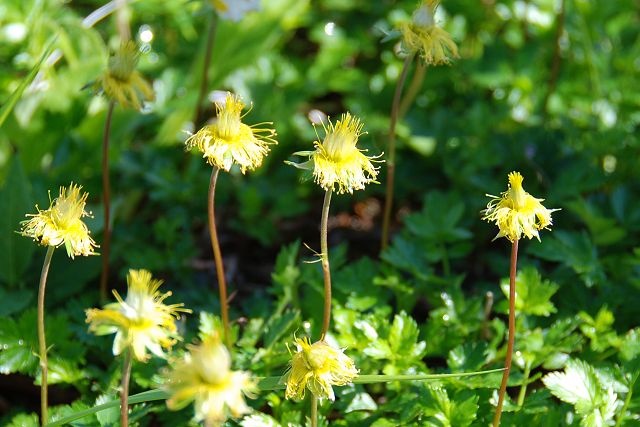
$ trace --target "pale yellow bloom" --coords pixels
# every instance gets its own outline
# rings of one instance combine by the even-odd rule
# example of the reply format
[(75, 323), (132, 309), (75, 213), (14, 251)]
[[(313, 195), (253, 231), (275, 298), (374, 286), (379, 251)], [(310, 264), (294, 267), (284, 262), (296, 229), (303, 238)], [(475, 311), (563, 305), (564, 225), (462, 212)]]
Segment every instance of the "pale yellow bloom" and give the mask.
[(167, 381), (165, 387), (171, 396), (167, 401), (167, 406), (174, 411), (182, 408), (194, 401), (196, 421), (205, 421), (206, 425), (220, 425), (229, 417), (239, 417), (251, 411), (245, 402), (244, 395), (255, 398), (256, 385), (247, 372), (231, 370), (231, 356), (220, 340), (218, 336), (208, 336), (199, 346), (189, 346), (189, 352), (184, 355), (182, 359), (175, 361), (171, 370), (166, 373)]
[(26, 215), (32, 218), (22, 222), (21, 234), (32, 238), (44, 246), (52, 246), (57, 247), (64, 244), (69, 257), (74, 258), (77, 254), (86, 256), (95, 254), (94, 249), (96, 245), (87, 227), (81, 218), (91, 215), (85, 211), (86, 200), (89, 193), (81, 193), (82, 187), (71, 183), (69, 187), (60, 187), (58, 197), (50, 203), (49, 209), (41, 210), (36, 206), (38, 213)]
[(124, 107), (131, 107), (135, 109), (141, 109), (143, 100), (149, 101), (154, 99), (154, 93), (152, 89), (139, 72), (135, 70), (140, 56), (140, 52), (136, 44), (130, 40), (121, 44), (119, 50), (110, 56), (106, 72), (97, 80), (96, 84), (106, 95), (110, 99), (119, 103)]
[(260, 9), (260, 0), (210, 0), (215, 10), (222, 18), (237, 22), (241, 20), (247, 12), (258, 10)]
[(324, 341), (319, 341), (311, 344), (308, 338), (294, 339), (298, 350), (292, 357), (291, 366), (288, 373), (285, 398), (299, 400), (303, 399), (307, 388), (317, 398), (327, 398), (333, 402), (335, 398), (332, 386), (342, 386), (350, 383), (358, 374), (354, 362), (339, 349), (334, 348)]
[(512, 172), (508, 175), (509, 185), (508, 190), (499, 196), (487, 195), (491, 200), (482, 212), (484, 220), (495, 223), (499, 227), (499, 232), (494, 239), (505, 237), (512, 242), (521, 238), (523, 234), (531, 240), (534, 236), (540, 241), (539, 230), (547, 228), (552, 225), (551, 213), (560, 209), (547, 209), (541, 203), (545, 199), (538, 199), (525, 192), (522, 185), (523, 177), (519, 172)]
[(411, 52), (419, 52), (426, 63), (434, 65), (447, 64), (450, 62), (450, 57), (455, 58), (459, 56), (457, 46), (447, 31), (437, 26), (435, 22), (435, 11), (439, 4), (438, 0), (423, 0), (414, 13), (412, 21), (400, 24), (400, 30), (402, 34), (404, 47)]
[(247, 169), (253, 170), (260, 166), (264, 158), (270, 150), (268, 145), (278, 143), (272, 138), (276, 136), (276, 131), (268, 126), (273, 124), (268, 122), (250, 126), (243, 123), (241, 113), (245, 106), (239, 97), (228, 92), (224, 103), (215, 103), (217, 118), (215, 122), (202, 128), (195, 134), (188, 138), (185, 143), (188, 149), (195, 147), (200, 151), (209, 164), (224, 170), (228, 172), (234, 163), (238, 164), (243, 174)]
[(148, 360), (147, 350), (161, 358), (165, 356), (164, 349), (170, 349), (180, 337), (177, 333), (176, 320), (180, 316), (180, 312), (191, 312), (183, 308), (183, 304), (165, 305), (164, 301), (172, 292), (161, 293), (158, 289), (163, 281), (153, 279), (151, 273), (146, 270), (130, 270), (127, 276), (128, 292), (124, 301), (114, 289), (114, 294), (118, 302), (109, 304), (102, 309), (90, 309), (86, 311), (86, 322), (90, 324), (89, 330), (97, 335), (116, 334), (113, 345), (113, 355), (120, 355), (126, 348), (130, 348), (135, 358), (140, 361)]
[[(325, 132), (325, 137), (322, 142), (314, 141), (315, 150), (310, 152), (300, 152), (295, 154), (311, 156), (314, 180), (326, 191), (336, 191), (340, 194), (347, 192), (352, 194), (354, 190), (364, 189), (366, 183), (375, 182), (379, 170), (372, 163), (373, 157), (366, 156), (363, 151), (356, 147), (358, 139), (362, 134), (363, 125), (358, 118), (347, 112), (341, 115), (340, 119), (334, 124), (329, 120), (328, 126), (323, 125)], [(299, 165), (292, 163), (295, 167), (306, 168), (306, 164)]]

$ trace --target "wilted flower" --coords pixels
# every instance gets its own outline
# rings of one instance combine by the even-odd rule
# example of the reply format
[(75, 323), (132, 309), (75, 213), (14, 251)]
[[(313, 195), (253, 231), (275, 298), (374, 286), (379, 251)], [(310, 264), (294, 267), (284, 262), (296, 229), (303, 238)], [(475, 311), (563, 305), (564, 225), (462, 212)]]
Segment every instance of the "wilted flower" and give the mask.
[(210, 0), (212, 3), (215, 10), (222, 18), (237, 22), (241, 20), (248, 12), (254, 11), (260, 9), (260, 0)]
[(400, 29), (403, 37), (403, 44), (406, 49), (412, 52), (419, 52), (426, 63), (436, 65), (450, 62), (450, 57), (458, 57), (458, 50), (456, 45), (447, 31), (437, 26), (435, 22), (435, 11), (439, 4), (438, 0), (423, 0), (421, 4), (415, 11), (411, 22), (405, 22), (400, 25)]
[(258, 127), (265, 125), (272, 125), (271, 121), (251, 126), (242, 123), (241, 113), (245, 106), (239, 97), (228, 92), (224, 104), (216, 102), (217, 119), (213, 124), (205, 126), (189, 138), (185, 143), (188, 149), (197, 147), (209, 164), (229, 172), (232, 164), (237, 163), (244, 174), (247, 169), (253, 170), (260, 166), (264, 158), (269, 151), (269, 145), (278, 143), (272, 138), (277, 135), (274, 129), (267, 127)]
[(158, 289), (163, 281), (153, 279), (151, 273), (146, 270), (130, 270), (127, 276), (128, 292), (124, 301), (114, 289), (114, 294), (118, 302), (109, 304), (102, 309), (90, 309), (86, 311), (86, 320), (90, 325), (89, 330), (97, 335), (116, 334), (113, 345), (113, 355), (119, 355), (127, 348), (131, 348), (134, 357), (140, 361), (148, 360), (147, 349), (159, 357), (164, 357), (163, 349), (170, 349), (179, 337), (176, 326), (176, 319), (180, 316), (179, 312), (191, 312), (183, 308), (183, 304), (166, 305), (163, 301), (170, 296), (171, 292), (161, 293)]
[(304, 398), (306, 388), (318, 398), (327, 398), (332, 401), (336, 398), (332, 388), (333, 385), (340, 386), (348, 384), (357, 376), (358, 372), (353, 361), (340, 350), (334, 348), (324, 341), (319, 341), (311, 344), (308, 338), (295, 339), (297, 351), (292, 357), (291, 365), (288, 375), (285, 394), (286, 398), (300, 400)]
[(57, 247), (64, 244), (69, 257), (74, 258), (77, 254), (86, 256), (95, 254), (94, 249), (96, 245), (90, 235), (88, 228), (81, 218), (91, 215), (84, 210), (88, 193), (81, 194), (82, 187), (71, 183), (69, 187), (60, 187), (59, 196), (51, 202), (48, 210), (41, 210), (36, 206), (38, 213), (26, 215), (32, 218), (21, 223), (21, 234), (32, 238), (45, 246), (52, 246)]
[(205, 420), (206, 425), (221, 425), (229, 416), (238, 417), (250, 411), (244, 400), (244, 395), (251, 397), (256, 390), (255, 384), (251, 379), (249, 373), (241, 371), (232, 371), (230, 354), (221, 342), (217, 335), (207, 337), (199, 346), (189, 346), (189, 352), (174, 363), (172, 369), (166, 373), (167, 381), (165, 387), (171, 396), (167, 401), (167, 406), (173, 410), (179, 410), (195, 400), (195, 418), (199, 421)]
[(119, 103), (124, 107), (131, 107), (137, 109), (142, 108), (142, 100), (154, 100), (154, 94), (152, 89), (139, 72), (135, 70), (140, 56), (140, 52), (136, 44), (131, 41), (123, 42), (118, 51), (111, 54), (106, 72), (97, 80), (96, 86), (104, 92), (108, 98)]
[(495, 222), (499, 229), (499, 232), (494, 239), (505, 237), (512, 242), (521, 238), (523, 234), (531, 240), (534, 236), (540, 241), (539, 231), (552, 225), (551, 213), (560, 209), (547, 209), (541, 203), (545, 199), (538, 199), (525, 192), (522, 185), (523, 177), (519, 172), (512, 172), (508, 175), (509, 185), (508, 191), (502, 193), (500, 197), (487, 194), (492, 200), (487, 204), (487, 208), (482, 211), (483, 219), (490, 222)]

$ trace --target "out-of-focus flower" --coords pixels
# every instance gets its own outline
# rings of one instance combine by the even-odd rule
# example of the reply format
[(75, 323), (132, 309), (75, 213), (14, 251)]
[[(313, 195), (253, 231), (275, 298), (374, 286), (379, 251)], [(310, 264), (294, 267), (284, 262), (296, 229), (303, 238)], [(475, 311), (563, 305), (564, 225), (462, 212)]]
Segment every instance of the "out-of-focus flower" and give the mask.
[(86, 200), (89, 193), (81, 193), (82, 187), (71, 183), (69, 187), (60, 187), (58, 197), (51, 202), (48, 210), (41, 210), (36, 206), (38, 213), (26, 215), (31, 219), (21, 222), (21, 234), (32, 238), (44, 246), (52, 246), (57, 247), (64, 244), (69, 257), (74, 258), (77, 254), (86, 256), (95, 254), (94, 249), (96, 245), (87, 227), (82, 218), (91, 214), (85, 211)]
[(447, 31), (437, 26), (435, 22), (435, 11), (439, 4), (438, 0), (423, 0), (418, 8), (414, 12), (412, 21), (400, 24), (400, 30), (402, 34), (404, 48), (411, 52), (419, 52), (426, 63), (434, 65), (443, 64), (448, 64), (451, 58), (458, 58), (458, 50), (456, 45)]
[(260, 0), (210, 0), (215, 10), (222, 18), (237, 22), (241, 20), (248, 12), (260, 10)]
[(140, 52), (137, 45), (133, 41), (128, 41), (121, 44), (119, 50), (111, 54), (106, 72), (96, 81), (97, 88), (105, 93), (108, 98), (119, 103), (124, 107), (130, 107), (136, 109), (141, 109), (143, 100), (150, 101), (154, 99), (154, 93), (150, 85), (147, 83), (139, 72), (135, 70), (140, 56)]
[(253, 170), (260, 166), (264, 158), (269, 151), (269, 144), (278, 144), (272, 137), (276, 137), (276, 131), (270, 127), (273, 123), (267, 122), (249, 126), (243, 123), (241, 113), (245, 106), (239, 97), (228, 92), (224, 104), (216, 102), (217, 120), (212, 124), (206, 125), (195, 134), (188, 138), (185, 144), (188, 149), (195, 147), (200, 151), (209, 164), (224, 170), (228, 172), (234, 163), (238, 164), (243, 174), (247, 169)]
[(525, 192), (522, 185), (523, 177), (519, 172), (512, 172), (508, 175), (509, 185), (508, 190), (499, 196), (486, 195), (492, 199), (487, 205), (486, 209), (482, 211), (483, 219), (489, 222), (493, 222), (499, 227), (499, 232), (494, 239), (505, 237), (512, 242), (521, 238), (523, 234), (531, 240), (534, 236), (540, 241), (539, 230), (547, 228), (552, 225), (551, 213), (560, 209), (547, 209), (541, 203), (545, 199), (538, 199)]
[(183, 304), (165, 305), (164, 301), (172, 292), (161, 293), (158, 289), (161, 285), (162, 281), (154, 279), (148, 270), (130, 270), (127, 276), (128, 292), (124, 301), (114, 289), (114, 294), (118, 302), (109, 304), (102, 309), (90, 309), (86, 311), (86, 320), (90, 325), (89, 330), (97, 335), (116, 334), (113, 345), (113, 355), (120, 355), (126, 348), (130, 348), (134, 357), (140, 361), (148, 360), (147, 350), (161, 358), (165, 357), (164, 350), (171, 348), (180, 337), (177, 333), (176, 320), (180, 316), (180, 312), (191, 312), (183, 308)]
[(173, 363), (172, 369), (166, 372), (167, 381), (164, 388), (172, 395), (167, 401), (167, 406), (173, 410), (182, 409), (190, 403), (195, 402), (195, 418), (199, 421), (205, 421), (207, 425), (221, 425), (229, 416), (238, 417), (251, 411), (245, 402), (244, 395), (253, 397), (256, 390), (255, 384), (247, 372), (231, 370), (231, 359), (229, 353), (216, 334), (206, 337), (200, 345), (194, 346), (189, 346), (189, 352)]
[(286, 398), (299, 400), (303, 399), (307, 388), (315, 396), (320, 399), (327, 398), (332, 401), (336, 398), (332, 388), (333, 385), (340, 386), (348, 384), (357, 376), (358, 372), (353, 361), (340, 350), (334, 348), (324, 341), (319, 341), (311, 344), (308, 338), (294, 340), (298, 351), (293, 354), (291, 364), (286, 383)]

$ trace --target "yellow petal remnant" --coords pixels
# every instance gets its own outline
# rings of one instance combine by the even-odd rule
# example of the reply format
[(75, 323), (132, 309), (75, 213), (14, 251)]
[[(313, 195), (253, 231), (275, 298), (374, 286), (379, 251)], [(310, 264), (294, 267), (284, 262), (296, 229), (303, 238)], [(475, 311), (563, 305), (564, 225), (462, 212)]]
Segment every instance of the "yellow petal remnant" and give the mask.
[(372, 163), (373, 157), (366, 156), (363, 151), (356, 147), (359, 138), (362, 134), (363, 125), (359, 119), (347, 112), (341, 115), (340, 119), (334, 124), (329, 120), (328, 126), (323, 125), (325, 132), (325, 137), (322, 142), (314, 141), (315, 150), (311, 155), (313, 162), (313, 173), (315, 181), (326, 191), (337, 189), (339, 195), (346, 192), (351, 193), (355, 190), (364, 189), (366, 183), (375, 182), (379, 170)]
[(505, 237), (512, 242), (521, 238), (523, 234), (531, 240), (534, 236), (540, 241), (539, 230), (547, 228), (552, 225), (551, 213), (560, 209), (547, 209), (541, 203), (545, 199), (537, 199), (525, 191), (522, 186), (523, 178), (519, 172), (511, 172), (508, 176), (509, 188), (499, 196), (486, 195), (492, 199), (487, 205), (486, 209), (481, 212), (484, 220), (495, 223), (499, 227), (499, 232), (494, 239)]
[(257, 389), (255, 383), (247, 372), (231, 370), (231, 359), (229, 353), (216, 334), (208, 337), (199, 346), (189, 346), (189, 352), (180, 359), (174, 362), (172, 369), (165, 374), (167, 379), (165, 389), (172, 395), (167, 401), (168, 409), (177, 410), (181, 409), (194, 401), (196, 421), (205, 421), (205, 425), (219, 426), (229, 417), (239, 417), (251, 411), (245, 402), (244, 395), (255, 398), (254, 393)]
[(144, 100), (150, 101), (154, 99), (154, 93), (152, 89), (139, 72), (135, 70), (140, 56), (140, 52), (136, 44), (130, 40), (121, 44), (119, 50), (111, 55), (109, 59), (107, 71), (97, 80), (97, 85), (106, 95), (110, 99), (121, 104), (124, 108), (129, 107), (140, 110)]
[(435, 22), (435, 11), (439, 4), (438, 0), (423, 0), (418, 8), (413, 14), (413, 18), (411, 22), (405, 22), (400, 25), (400, 30), (402, 34), (404, 47), (411, 52), (419, 52), (424, 60), (426, 64), (436, 65), (449, 63), (451, 58), (456, 58), (459, 56), (457, 46), (447, 31), (437, 26)]
[(327, 398), (332, 401), (336, 398), (331, 386), (342, 386), (351, 382), (359, 374), (354, 362), (339, 349), (334, 348), (324, 341), (319, 341), (311, 344), (308, 338), (296, 339), (297, 352), (293, 355), (286, 385), (286, 399), (303, 400), (307, 387), (318, 399)]
[(262, 164), (263, 159), (269, 151), (269, 145), (278, 143), (272, 138), (276, 136), (276, 130), (269, 127), (273, 123), (267, 122), (251, 126), (242, 123), (241, 113), (245, 106), (239, 97), (228, 92), (224, 104), (215, 102), (217, 118), (214, 124), (207, 125), (191, 136), (185, 142), (187, 149), (197, 147), (209, 164), (224, 170), (228, 172), (234, 163), (238, 164), (243, 174), (248, 170), (254, 170)]
[(52, 246), (57, 247), (64, 244), (69, 257), (73, 258), (78, 255), (86, 256), (95, 254), (94, 249), (96, 245), (87, 227), (81, 218), (91, 215), (84, 210), (88, 193), (81, 193), (82, 187), (71, 183), (69, 187), (60, 187), (58, 197), (50, 203), (49, 209), (41, 210), (36, 206), (38, 213), (26, 215), (31, 219), (21, 222), (21, 234), (32, 238), (44, 246)]
[(171, 348), (179, 338), (175, 320), (180, 317), (180, 312), (191, 312), (183, 308), (183, 304), (166, 305), (163, 301), (170, 296), (171, 292), (162, 293), (158, 290), (163, 281), (153, 279), (151, 273), (146, 270), (130, 270), (127, 276), (128, 292), (124, 301), (114, 289), (114, 294), (118, 302), (109, 304), (102, 309), (90, 309), (86, 311), (86, 322), (90, 324), (89, 330), (97, 335), (116, 333), (113, 346), (113, 355), (120, 355), (126, 348), (130, 348), (134, 357), (140, 361), (148, 360), (147, 350), (161, 358), (165, 356), (163, 350)]

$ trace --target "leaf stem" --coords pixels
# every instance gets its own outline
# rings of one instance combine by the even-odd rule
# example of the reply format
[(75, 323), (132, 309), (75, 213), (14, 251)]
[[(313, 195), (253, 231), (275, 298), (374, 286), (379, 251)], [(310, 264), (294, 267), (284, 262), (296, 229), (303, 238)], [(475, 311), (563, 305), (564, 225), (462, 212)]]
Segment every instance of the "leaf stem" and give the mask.
[(386, 195), (385, 199), (381, 245), (381, 250), (385, 250), (388, 244), (391, 213), (393, 203), (394, 191), (395, 164), (396, 144), (396, 128), (402, 91), (410, 65), (413, 59), (413, 55), (408, 55), (405, 59), (401, 73), (396, 85), (391, 111), (390, 118), (389, 138), (387, 162)]
[(399, 109), (398, 116), (400, 118), (404, 117), (407, 113), (423, 84), (426, 73), (426, 69), (427, 67), (424, 61), (417, 61), (416, 68), (411, 81), (404, 96), (402, 98)]
[(526, 394), (530, 372), (531, 372), (531, 365), (529, 362), (525, 362), (525, 366), (523, 375), (523, 379), (521, 385), (520, 391), (519, 392), (518, 399), (517, 403), (518, 407), (522, 407), (524, 403), (524, 401)]
[(216, 15), (215, 11), (212, 11), (210, 16), (208, 33), (205, 50), (205, 56), (203, 66), (202, 75), (193, 121), (195, 127), (197, 127), (201, 120), (202, 112), (202, 104), (206, 94), (208, 81), (208, 77), (210, 65), (215, 38), (217, 23)]
[(102, 189), (104, 212), (104, 224), (103, 228), (104, 232), (102, 246), (102, 269), (100, 281), (100, 298), (103, 302), (107, 300), (109, 267), (110, 244), (111, 240), (110, 202), (111, 192), (109, 174), (109, 147), (110, 133), (113, 113), (115, 105), (115, 101), (110, 101), (108, 107), (103, 135), (102, 154)]
[(512, 244), (510, 263), (510, 282), (509, 305), (509, 317), (508, 340), (505, 362), (505, 368), (503, 375), (499, 393), (498, 402), (493, 422), (493, 427), (499, 427), (500, 421), (505, 394), (511, 366), (513, 350), (515, 338), (515, 313), (516, 281), (518, 242), (517, 238)]
[(331, 315), (331, 299), (332, 295), (331, 284), (331, 278), (328, 248), (328, 218), (332, 191), (327, 189), (324, 199), (322, 209), (320, 239), (321, 241), (321, 250), (322, 264), (324, 283), (324, 303), (323, 320), (320, 340), (323, 340), (329, 328)]
[(622, 408), (619, 414), (616, 422), (615, 427), (619, 427), (622, 426), (622, 423), (626, 416), (625, 414), (627, 410), (630, 403), (633, 392), (633, 390), (635, 383), (635, 378), (628, 386), (629, 390), (626, 397)]
[(224, 338), (226, 345), (230, 352), (232, 347), (229, 321), (227, 291), (224, 267), (218, 238), (215, 219), (215, 194), (217, 179), (219, 172), (219, 168), (213, 166), (210, 182), (208, 197), (208, 223), (211, 242), (214, 258), (218, 283), (220, 306), (224, 332)]
[(132, 363), (131, 350), (129, 349), (125, 350), (124, 358), (121, 385), (120, 405), (121, 407), (121, 427), (128, 427), (128, 405), (129, 387)]
[(46, 425), (48, 418), (48, 389), (47, 376), (48, 372), (47, 351), (45, 332), (44, 312), (45, 292), (47, 278), (50, 265), (55, 246), (49, 246), (46, 253), (41, 273), (38, 296), (37, 311), (38, 330), (39, 350), (41, 373), (41, 425)]
[(312, 393), (311, 400), (311, 416), (310, 414), (311, 427), (317, 427), (318, 417), (318, 398), (314, 395)]

